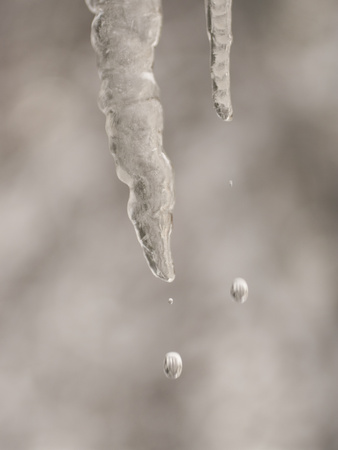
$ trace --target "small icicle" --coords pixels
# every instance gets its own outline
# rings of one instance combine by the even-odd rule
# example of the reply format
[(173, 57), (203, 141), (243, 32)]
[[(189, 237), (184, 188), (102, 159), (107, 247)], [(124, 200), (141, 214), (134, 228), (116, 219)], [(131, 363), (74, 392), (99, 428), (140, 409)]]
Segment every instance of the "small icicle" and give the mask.
[(219, 117), (225, 121), (231, 121), (233, 113), (230, 92), (230, 49), (232, 42), (231, 19), (231, 12), (232, 0), (205, 0), (207, 24), (207, 31), (210, 42), (211, 64), (212, 92), (214, 106)]
[(162, 21), (161, 0), (86, 0), (87, 5), (92, 12), (96, 14), (92, 26), (92, 44), (97, 54), (101, 88), (99, 98), (99, 106), (106, 116), (106, 130), (109, 140), (110, 149), (115, 159), (117, 174), (120, 180), (129, 185), (130, 193), (128, 205), (128, 214), (135, 228), (137, 236), (151, 270), (158, 277), (169, 282), (175, 278), (170, 248), (170, 236), (172, 229), (172, 212), (174, 204), (173, 173), (171, 165), (163, 150), (162, 142), (163, 120), (162, 106), (159, 100), (159, 90), (153, 75), (154, 48), (158, 42)]

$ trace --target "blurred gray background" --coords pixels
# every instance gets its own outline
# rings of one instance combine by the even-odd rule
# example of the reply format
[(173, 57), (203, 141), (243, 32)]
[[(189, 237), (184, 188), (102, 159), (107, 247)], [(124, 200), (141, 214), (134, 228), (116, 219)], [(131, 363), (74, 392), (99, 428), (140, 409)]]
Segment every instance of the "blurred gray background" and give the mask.
[[(221, 123), (212, 108), (208, 49), (203, 0), (164, 0), (163, 33), (156, 52), (155, 75), (160, 86), (165, 116), (164, 147), (174, 166), (176, 178), (176, 202), (172, 243), (177, 280), (169, 285), (152, 277), (126, 213), (128, 188), (117, 180), (104, 129), (104, 117), (96, 105), (99, 86), (95, 56), (90, 44), (90, 25), (93, 17), (82, 0), (0, 0), (1, 63), (0, 68), (1, 129), (0, 226), (0, 450), (338, 450), (338, 226), (338, 4), (336, 0), (234, 0), (231, 62), (233, 123)], [(184, 373), (176, 382), (166, 379), (161, 368), (164, 354), (172, 350), (181, 353)], [(250, 287), (249, 300), (243, 306), (232, 302), (228, 291), (235, 276), (245, 277)]]

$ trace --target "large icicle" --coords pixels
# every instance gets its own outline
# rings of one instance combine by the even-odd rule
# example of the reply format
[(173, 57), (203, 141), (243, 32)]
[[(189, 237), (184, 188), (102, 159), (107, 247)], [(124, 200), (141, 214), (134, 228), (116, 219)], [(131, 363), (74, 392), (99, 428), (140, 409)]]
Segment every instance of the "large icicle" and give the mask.
[(106, 116), (106, 131), (108, 135), (110, 148), (115, 160), (118, 178), (130, 187), (130, 195), (128, 203), (128, 214), (133, 224), (151, 270), (158, 277), (169, 282), (174, 280), (174, 271), (170, 248), (170, 236), (172, 228), (172, 212), (174, 204), (173, 175), (171, 165), (163, 150), (162, 143), (163, 118), (162, 107), (159, 100), (159, 90), (154, 78), (152, 70), (154, 55), (154, 48), (158, 42), (162, 20), (161, 7), (161, 0), (86, 0), (89, 9), (96, 14), (92, 26), (92, 44), (98, 55), (99, 74), (102, 82), (99, 98), (99, 106)]
[(210, 41), (211, 61), (212, 94), (213, 96), (214, 106), (219, 117), (226, 121), (231, 121), (233, 112), (230, 94), (230, 49), (232, 41), (231, 20), (231, 12), (232, 0), (205, 0), (206, 10), (208, 36)]

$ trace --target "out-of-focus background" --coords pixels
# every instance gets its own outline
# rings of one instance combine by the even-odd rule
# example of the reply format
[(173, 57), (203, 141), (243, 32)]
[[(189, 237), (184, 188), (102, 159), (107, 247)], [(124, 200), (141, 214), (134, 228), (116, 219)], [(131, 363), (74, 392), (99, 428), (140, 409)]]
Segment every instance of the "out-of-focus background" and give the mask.
[[(176, 202), (172, 243), (177, 279), (170, 285), (154, 278), (149, 270), (126, 213), (128, 188), (117, 180), (104, 129), (104, 117), (97, 107), (99, 84), (94, 53), (90, 44), (90, 27), (93, 17), (82, 0), (1, 0), (0, 7), (1, 62), (0, 69), (1, 127), (0, 228), (0, 450), (242, 450), (338, 450), (338, 148), (338, 4), (336, 0), (234, 0), (231, 69), (234, 122), (222, 124), (212, 108), (208, 49), (203, 0), (165, 0), (162, 38), (156, 52), (155, 74), (161, 89), (165, 118), (164, 144), (176, 172)], [(162, 371), (164, 354), (176, 350), (183, 358), (183, 375), (176, 381), (167, 380)], [(246, 278), (251, 293), (244, 306), (231, 302), (229, 291), (235, 276)]]

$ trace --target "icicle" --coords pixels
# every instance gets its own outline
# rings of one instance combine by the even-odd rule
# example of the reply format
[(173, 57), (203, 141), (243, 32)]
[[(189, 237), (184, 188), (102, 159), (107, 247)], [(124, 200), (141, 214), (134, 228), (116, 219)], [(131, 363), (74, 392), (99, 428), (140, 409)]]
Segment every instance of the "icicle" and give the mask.
[(210, 41), (211, 63), (212, 93), (215, 108), (217, 113), (220, 118), (226, 121), (231, 121), (233, 112), (230, 94), (230, 49), (232, 41), (231, 20), (231, 10), (232, 0), (205, 0), (206, 9), (207, 27), (208, 36)]
[(161, 7), (161, 0), (85, 0), (89, 9), (96, 14), (92, 26), (92, 44), (98, 56), (99, 74), (102, 82), (99, 97), (99, 106), (106, 116), (106, 131), (108, 135), (110, 148), (115, 160), (118, 178), (130, 187), (130, 195), (128, 203), (128, 214), (135, 228), (136, 233), (152, 272), (161, 279), (169, 282), (174, 280), (174, 271), (170, 248), (170, 236), (172, 228), (172, 213), (174, 202), (172, 167), (162, 148), (163, 113), (159, 98), (159, 90), (152, 71), (154, 55), (154, 48), (158, 42), (162, 20)]

